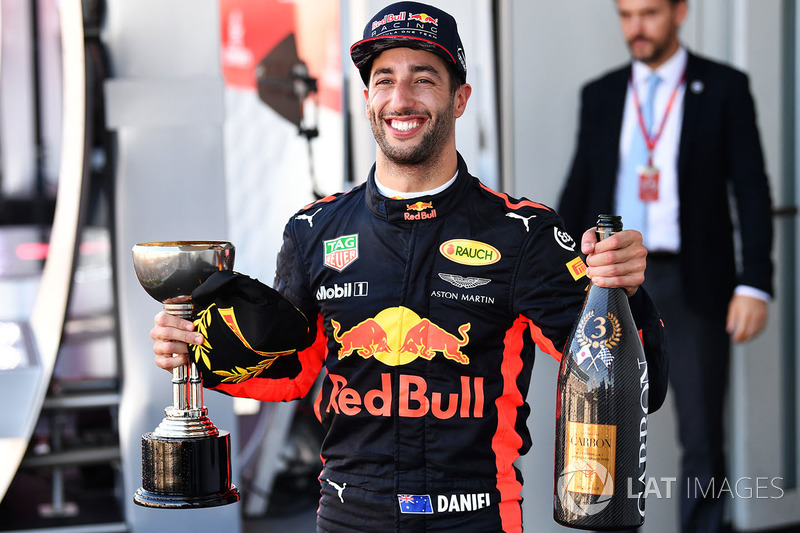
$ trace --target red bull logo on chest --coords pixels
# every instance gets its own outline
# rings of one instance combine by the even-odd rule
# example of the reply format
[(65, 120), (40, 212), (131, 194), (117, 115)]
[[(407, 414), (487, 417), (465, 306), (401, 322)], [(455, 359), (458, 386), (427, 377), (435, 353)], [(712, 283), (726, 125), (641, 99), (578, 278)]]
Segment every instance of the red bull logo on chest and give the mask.
[(345, 377), (332, 373), (328, 375), (332, 385), (331, 393), (324, 405), (324, 411), (349, 416), (355, 416), (364, 412), (377, 417), (391, 417), (394, 404), (397, 416), (404, 418), (418, 418), (428, 416), (444, 420), (456, 417), (463, 418), (483, 418), (485, 402), (484, 378), (476, 376), (460, 376), (457, 384), (453, 389), (446, 392), (432, 390), (427, 380), (421, 376), (400, 374), (397, 379), (397, 384), (393, 386), (393, 376), (389, 372), (380, 374), (381, 380), (379, 387), (364, 391), (354, 389)]
[[(348, 416), (354, 416), (365, 412), (373, 416), (392, 416), (392, 405), (396, 406), (396, 416), (412, 418), (431, 416), (441, 419), (458, 418), (482, 418), (484, 414), (484, 377), (453, 375), (453, 386), (446, 390), (433, 390), (424, 376), (399, 374), (397, 383), (393, 384), (392, 373), (381, 373), (380, 387), (367, 390), (358, 390), (351, 385), (346, 377), (331, 372), (328, 376), (332, 384), (332, 391), (323, 406), (325, 411)], [(356, 354), (365, 359), (373, 358), (388, 366), (406, 365), (420, 357), (430, 361), (439, 354), (444, 358), (463, 365), (469, 365), (469, 358), (461, 349), (469, 344), (470, 322), (457, 327), (458, 334), (453, 334), (426, 318), (422, 318), (413, 311), (402, 306), (386, 309), (343, 332), (340, 323), (332, 319), (333, 339), (341, 345), (337, 355), (340, 360)]]
[(439, 353), (445, 358), (464, 365), (469, 364), (469, 358), (462, 350), (469, 342), (470, 322), (458, 327), (458, 334), (453, 334), (426, 318), (422, 318), (413, 311), (402, 306), (383, 310), (374, 317), (363, 321), (342, 333), (341, 326), (336, 320), (331, 320), (334, 340), (341, 345), (337, 358), (342, 359), (356, 353), (364, 359), (372, 357), (389, 366), (407, 365), (419, 357), (430, 360)]

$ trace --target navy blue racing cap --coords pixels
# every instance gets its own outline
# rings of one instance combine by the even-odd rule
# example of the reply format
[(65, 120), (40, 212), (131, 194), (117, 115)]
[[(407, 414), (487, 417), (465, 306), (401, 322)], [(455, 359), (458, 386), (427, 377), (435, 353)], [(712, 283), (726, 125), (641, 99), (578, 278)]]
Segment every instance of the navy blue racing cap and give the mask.
[(419, 49), (435, 53), (454, 66), (456, 71), (462, 78), (463, 83), (466, 79), (466, 60), (456, 21), (452, 16), (438, 8), (422, 3), (405, 1), (392, 4), (379, 11), (365, 26), (362, 39), (351, 46), (350, 55), (355, 65), (359, 70), (362, 79), (367, 86), (373, 59), (383, 51), (390, 48), (405, 47)]

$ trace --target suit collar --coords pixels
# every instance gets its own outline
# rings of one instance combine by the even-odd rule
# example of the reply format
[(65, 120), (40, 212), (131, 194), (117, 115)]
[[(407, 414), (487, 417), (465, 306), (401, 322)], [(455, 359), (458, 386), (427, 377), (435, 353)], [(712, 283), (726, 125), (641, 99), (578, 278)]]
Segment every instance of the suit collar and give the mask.
[(679, 182), (684, 179), (686, 167), (690, 152), (695, 144), (694, 139), (701, 109), (703, 98), (706, 91), (707, 80), (703, 61), (696, 55), (689, 53), (687, 58), (686, 77), (686, 89), (684, 93), (683, 112), (683, 119), (681, 129), (681, 135), (679, 143), (678, 164), (678, 176)]
[(375, 166), (374, 164), (366, 182), (366, 198), (367, 206), (374, 215), (390, 222), (399, 223), (415, 223), (445, 216), (460, 205), (463, 195), (468, 188), (473, 178), (469, 173), (467, 166), (460, 154), (458, 154), (458, 168), (455, 181), (442, 191), (435, 194), (417, 197), (410, 200), (388, 198), (379, 191), (375, 182)]

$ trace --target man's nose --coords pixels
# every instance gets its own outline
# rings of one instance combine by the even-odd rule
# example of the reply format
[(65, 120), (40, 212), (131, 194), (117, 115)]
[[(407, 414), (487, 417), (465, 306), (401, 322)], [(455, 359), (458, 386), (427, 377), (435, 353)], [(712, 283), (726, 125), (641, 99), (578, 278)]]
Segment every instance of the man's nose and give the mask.
[(396, 111), (400, 111), (412, 108), (414, 103), (414, 96), (412, 86), (409, 82), (398, 82), (396, 85), (392, 95), (392, 104)]

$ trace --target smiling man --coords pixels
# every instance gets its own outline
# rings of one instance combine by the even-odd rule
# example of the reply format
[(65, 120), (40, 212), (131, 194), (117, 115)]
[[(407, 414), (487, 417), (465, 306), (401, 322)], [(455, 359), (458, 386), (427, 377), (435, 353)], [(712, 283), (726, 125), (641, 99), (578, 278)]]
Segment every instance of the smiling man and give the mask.
[[(221, 392), (268, 401), (290, 400), (306, 395), (324, 367), (315, 413), (328, 433), (323, 443), (318, 532), (434, 531), (521, 532), (522, 476), (513, 463), (531, 447), (526, 399), (536, 346), (558, 359), (581, 309), (589, 279), (599, 285), (625, 288), (647, 352), (651, 412), (664, 402), (667, 369), (659, 317), (646, 292), (638, 288), (644, 278), (646, 252), (637, 231), (624, 231), (600, 242), (588, 230), (579, 245), (563, 230), (557, 213), (543, 205), (490, 190), (471, 174), (456, 149), (455, 122), (463, 114), (473, 89), (466, 82), (466, 59), (454, 18), (431, 5), (403, 1), (384, 8), (367, 23), (363, 36), (350, 50), (365, 85), (366, 114), (377, 142), (376, 162), (364, 184), (306, 207), (287, 222), (274, 287), (307, 317), (311, 333), (294, 354), (280, 356), (251, 379), (223, 382), (213, 374), (218, 360), (210, 353), (211, 368), (202, 368), (205, 383)], [(152, 332), (157, 364), (166, 370), (186, 361), (187, 343), (197, 346), (205, 340), (190, 323), (160, 312)], [(226, 350), (222, 340), (208, 339), (214, 350)], [(293, 347), (273, 345), (271, 352)], [(235, 363), (245, 369), (258, 365)], [(554, 420), (545, 420), (548, 433)]]

